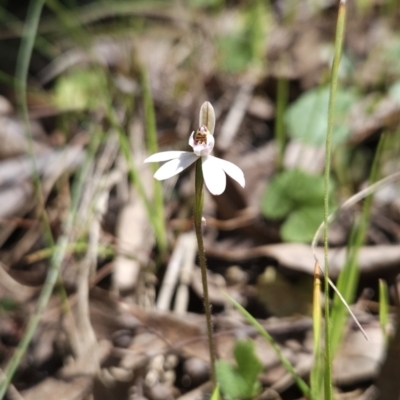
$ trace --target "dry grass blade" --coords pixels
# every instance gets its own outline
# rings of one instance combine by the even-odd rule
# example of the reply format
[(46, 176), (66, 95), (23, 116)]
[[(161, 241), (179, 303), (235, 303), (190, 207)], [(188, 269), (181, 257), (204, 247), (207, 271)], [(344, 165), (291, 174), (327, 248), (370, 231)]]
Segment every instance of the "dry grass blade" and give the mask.
[(226, 151), (230, 147), (245, 115), (248, 104), (250, 103), (255, 86), (251, 84), (246, 83), (241, 86), (238, 92), (230, 110), (225, 120), (220, 132), (219, 136), (219, 140), (217, 143), (219, 150)]
[(171, 256), (170, 260), (167, 266), (166, 271), (157, 301), (157, 309), (161, 311), (166, 311), (170, 309), (171, 302), (179, 277), (180, 272), (182, 267), (184, 256), (186, 248), (186, 238), (185, 234), (181, 234), (178, 238), (173, 252)]
[(196, 239), (194, 234), (195, 233), (191, 232), (186, 234), (186, 240), (185, 253), (183, 259), (183, 264), (181, 269), (180, 278), (180, 283), (177, 289), (176, 297), (175, 301), (174, 310), (177, 314), (182, 314), (186, 313), (188, 309), (189, 299), (189, 287), (192, 277), (197, 248), (196, 247)]

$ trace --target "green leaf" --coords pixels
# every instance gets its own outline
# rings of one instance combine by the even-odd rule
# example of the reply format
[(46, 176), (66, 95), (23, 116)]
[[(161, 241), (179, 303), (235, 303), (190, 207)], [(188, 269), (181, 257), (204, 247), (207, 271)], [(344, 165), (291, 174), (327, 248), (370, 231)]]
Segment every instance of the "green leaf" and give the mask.
[[(307, 92), (301, 96), (288, 108), (285, 118), (289, 135), (293, 138), (297, 139), (307, 144), (316, 145), (322, 145), (325, 141), (328, 127), (327, 122), (329, 99), (329, 87), (321, 87)], [(349, 111), (352, 105), (358, 100), (358, 96), (352, 91), (338, 89), (336, 94), (335, 115), (335, 123), (333, 129), (332, 144), (337, 145), (346, 141), (350, 133), (349, 120)]]
[(247, 393), (247, 386), (245, 382), (240, 375), (228, 361), (223, 360), (219, 360), (216, 364), (216, 370), (217, 380), (223, 394), (226, 399), (239, 399), (244, 397)]
[(248, 3), (237, 16), (233, 22), (231, 31), (218, 39), (218, 49), (219, 61), (221, 69), (227, 72), (235, 73), (243, 71), (247, 68), (256, 66), (262, 68), (265, 62), (265, 57), (266, 39), (272, 23), (272, 17), (267, 2), (256, 0)]
[(287, 242), (311, 242), (314, 236), (316, 231), (323, 220), (324, 212), (323, 202), (321, 200), (321, 204), (317, 206), (302, 207), (292, 212), (282, 226), (280, 231), (283, 240)]
[(260, 384), (257, 379), (263, 368), (263, 366), (261, 362), (255, 353), (254, 344), (252, 341), (247, 341), (241, 340), (236, 343), (234, 351), (234, 355), (238, 366), (238, 371), (248, 386), (248, 391), (249, 397), (254, 396), (258, 392), (260, 388)]
[(263, 368), (262, 364), (256, 355), (254, 349), (254, 344), (250, 341), (238, 341), (235, 346), (234, 353), (237, 364), (237, 367), (232, 366), (228, 361), (220, 360), (216, 363), (216, 371), (218, 383), (221, 389), (221, 391), (227, 399), (246, 399), (254, 397), (260, 390), (260, 384), (257, 377)]
[(219, 386), (217, 385), (215, 388), (211, 397), (210, 400), (220, 400)]
[(261, 207), (262, 212), (266, 217), (274, 219), (279, 219), (287, 216), (290, 212), (303, 206), (320, 205), (323, 203), (323, 199), (324, 185), (322, 176), (309, 174), (300, 170), (289, 170), (276, 175), (271, 181), (264, 194)]
[(292, 170), (287, 172), (290, 179), (288, 183), (288, 187), (286, 189), (293, 202), (297, 206), (316, 204), (322, 203), (324, 190), (323, 177), (318, 175), (310, 174), (300, 170)]
[(221, 37), (218, 42), (221, 68), (224, 71), (233, 73), (238, 72), (245, 70), (247, 66), (251, 63), (252, 59), (251, 47), (249, 45), (245, 37), (241, 32), (237, 32), (226, 36)]
[(6, 296), (0, 299), (0, 313), (3, 312), (10, 312), (18, 310), (20, 306), (19, 305), (15, 300), (9, 297)]
[(54, 99), (56, 106), (62, 110), (79, 110), (79, 111), (98, 108), (100, 106), (104, 103), (103, 99), (107, 89), (107, 79), (104, 71), (99, 68), (92, 70), (79, 70), (73, 71), (67, 75), (64, 75), (59, 78), (55, 86)]
[(270, 182), (264, 193), (262, 200), (261, 209), (262, 213), (268, 218), (275, 219), (281, 219), (288, 215), (290, 211), (294, 208), (294, 203), (289, 193), (289, 186), (292, 180), (291, 171), (286, 171), (275, 176)]

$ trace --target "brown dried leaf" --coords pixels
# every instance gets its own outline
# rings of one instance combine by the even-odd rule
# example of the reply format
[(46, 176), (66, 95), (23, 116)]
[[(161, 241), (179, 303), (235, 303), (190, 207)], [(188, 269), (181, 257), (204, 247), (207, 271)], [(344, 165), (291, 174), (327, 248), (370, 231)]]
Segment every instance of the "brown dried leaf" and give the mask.
[[(248, 260), (262, 257), (266, 257), (276, 259), (283, 266), (290, 269), (305, 272), (313, 276), (315, 262), (309, 245), (290, 243), (283, 243), (256, 247), (249, 249), (240, 249), (218, 250), (212, 247), (206, 249), (208, 255), (214, 257), (219, 258), (233, 262)], [(400, 245), (378, 245), (376, 246), (364, 246), (359, 250), (358, 267), (363, 274), (380, 272), (378, 273), (388, 272), (399, 268), (400, 258)], [(331, 279), (337, 277), (344, 264), (346, 256), (346, 248), (335, 248), (329, 250), (329, 270)], [(321, 265), (323, 265), (324, 253), (323, 248), (319, 247), (314, 249)]]

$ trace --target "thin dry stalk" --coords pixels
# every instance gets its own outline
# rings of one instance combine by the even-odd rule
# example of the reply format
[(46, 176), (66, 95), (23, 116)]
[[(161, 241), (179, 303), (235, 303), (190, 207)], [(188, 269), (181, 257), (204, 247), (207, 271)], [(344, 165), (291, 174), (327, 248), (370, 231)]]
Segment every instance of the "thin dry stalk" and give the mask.
[(164, 277), (163, 282), (159, 294), (157, 302), (157, 309), (161, 311), (165, 311), (169, 310), (174, 291), (178, 281), (182, 265), (185, 252), (186, 241), (185, 238), (185, 234), (181, 234), (178, 239), (170, 260), (167, 266), (166, 273)]
[(183, 264), (181, 269), (180, 278), (180, 283), (177, 290), (175, 303), (174, 310), (177, 314), (183, 314), (187, 312), (189, 300), (189, 287), (192, 277), (197, 248), (196, 245), (196, 237), (193, 231), (185, 234), (185, 251), (183, 259)]

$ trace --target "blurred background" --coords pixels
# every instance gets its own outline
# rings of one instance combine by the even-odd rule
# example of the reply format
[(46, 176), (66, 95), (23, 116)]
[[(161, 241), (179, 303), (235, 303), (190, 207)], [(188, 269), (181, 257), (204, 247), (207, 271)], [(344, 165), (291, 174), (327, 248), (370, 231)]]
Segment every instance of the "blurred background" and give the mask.
[[(211, 101), (217, 115), (214, 154), (237, 164), (245, 173), (245, 190), (228, 178), (227, 189), (221, 196), (204, 195), (205, 239), (218, 357), (231, 362), (222, 374), (236, 376), (234, 350), (238, 339), (249, 339), (262, 367), (251, 393), (220, 384), (225, 398), (300, 399), (303, 395), (272, 349), (222, 295), (227, 292), (261, 322), (306, 382), (313, 363), (311, 316), (314, 260), (310, 245), (323, 219), (325, 140), (328, 124), (329, 87), (339, 2), (328, 0), (190, 0), (186, 1), (118, 0), (48, 0), (0, 1), (0, 365), (4, 377), (2, 397), (9, 399), (126, 399), (147, 400), (208, 398), (211, 391), (201, 282), (192, 222), (194, 168), (161, 183), (151, 177), (158, 166), (142, 163), (149, 154), (166, 150), (188, 150), (189, 133), (198, 128), (198, 112), (203, 101)], [(400, 263), (400, 33), (400, 6), (398, 0), (348, 0), (344, 43), (336, 98), (332, 145), (330, 208), (337, 211), (329, 230), (330, 273), (370, 338), (368, 343), (332, 293), (333, 321), (334, 385), (337, 399), (398, 399), (400, 394), (399, 335), (396, 325)], [(318, 236), (316, 254), (323, 265), (322, 236)], [(6, 380), (13, 382), (4, 395)]]

